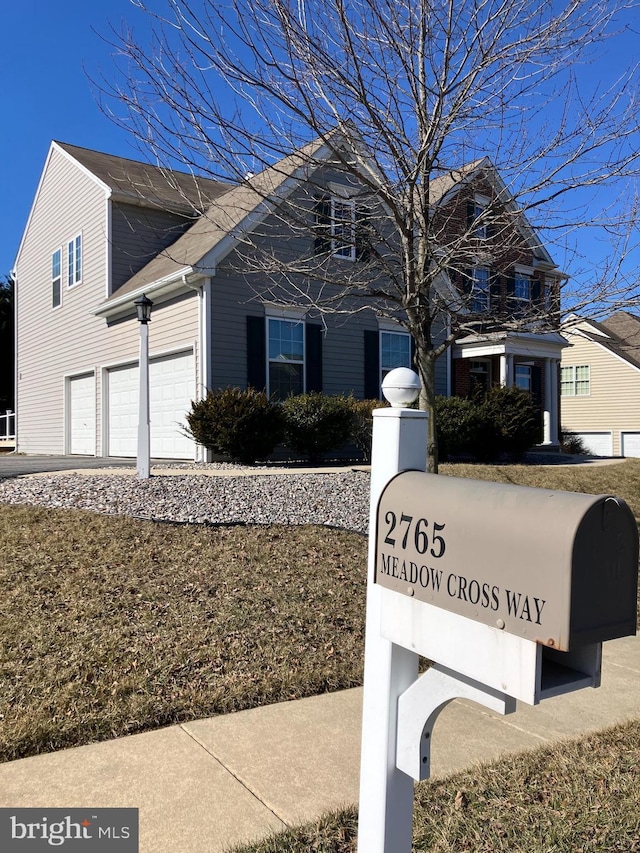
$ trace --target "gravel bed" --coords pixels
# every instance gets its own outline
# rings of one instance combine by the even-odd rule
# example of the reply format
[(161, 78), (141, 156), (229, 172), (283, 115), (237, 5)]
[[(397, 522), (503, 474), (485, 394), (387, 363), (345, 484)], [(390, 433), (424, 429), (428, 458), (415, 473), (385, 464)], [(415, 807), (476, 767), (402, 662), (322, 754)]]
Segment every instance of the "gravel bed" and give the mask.
[(63, 474), (0, 480), (0, 502), (70, 508), (80, 508), (102, 513), (184, 523), (232, 524), (321, 524), (365, 533), (368, 525), (369, 474), (361, 471), (346, 471), (338, 473), (308, 474), (291, 473), (247, 476), (160, 476), (140, 481), (135, 476)]

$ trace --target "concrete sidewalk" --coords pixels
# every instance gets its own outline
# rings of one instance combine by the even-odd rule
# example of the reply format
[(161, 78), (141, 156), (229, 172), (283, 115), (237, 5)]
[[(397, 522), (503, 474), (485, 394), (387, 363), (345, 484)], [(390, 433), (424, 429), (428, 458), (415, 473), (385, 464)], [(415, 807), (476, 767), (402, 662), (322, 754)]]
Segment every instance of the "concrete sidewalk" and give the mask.
[[(208, 719), (130, 737), (26, 759), (0, 765), (0, 807), (137, 807), (140, 811), (140, 853), (218, 853), (238, 843), (260, 839), (274, 831), (318, 817), (324, 811), (358, 801), (361, 694), (360, 688)], [(516, 713), (503, 718), (469, 702), (455, 701), (443, 711), (435, 726), (432, 753), (434, 775), (442, 776), (503, 755), (599, 729), (640, 716), (640, 637), (605, 643), (602, 687), (548, 700), (535, 708), (520, 704)]]

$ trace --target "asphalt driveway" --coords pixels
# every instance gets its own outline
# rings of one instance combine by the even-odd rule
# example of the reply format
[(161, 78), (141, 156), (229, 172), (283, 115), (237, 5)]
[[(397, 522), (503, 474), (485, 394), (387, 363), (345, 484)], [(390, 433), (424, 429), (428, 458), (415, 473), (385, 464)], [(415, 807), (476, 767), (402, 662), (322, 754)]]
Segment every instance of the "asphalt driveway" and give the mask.
[(105, 458), (81, 456), (36, 456), (16, 454), (0, 454), (0, 478), (15, 477), (30, 474), (82, 469), (136, 467), (136, 460), (131, 458), (119, 458), (111, 457)]

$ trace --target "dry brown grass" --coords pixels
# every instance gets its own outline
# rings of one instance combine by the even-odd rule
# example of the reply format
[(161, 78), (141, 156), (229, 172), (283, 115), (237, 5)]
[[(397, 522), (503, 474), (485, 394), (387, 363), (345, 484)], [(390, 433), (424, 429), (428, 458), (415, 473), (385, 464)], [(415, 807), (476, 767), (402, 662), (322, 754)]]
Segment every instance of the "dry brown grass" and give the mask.
[(355, 534), (313, 527), (215, 528), (170, 525), (97, 515), (82, 511), (0, 506), (0, 529), (3, 557), (0, 573), (0, 760), (7, 760), (183, 721), (353, 686), (362, 682), (366, 541)]
[[(507, 758), (439, 780), (417, 784), (414, 804), (413, 853), (578, 853), (637, 853), (640, 849), (640, 719), (590, 736)], [(317, 821), (272, 837), (258, 844), (233, 848), (237, 853), (356, 853), (357, 815), (354, 808), (325, 816)]]
[[(8, 760), (193, 719), (360, 684), (362, 676), (366, 550), (366, 540), (354, 534), (315, 527), (214, 528), (159, 524), (80, 511), (0, 506), (0, 539), (3, 559), (0, 568), (0, 760)], [(525, 484), (621, 495), (640, 515), (640, 459), (613, 466), (569, 468), (522, 466), (443, 466), (443, 473)]]

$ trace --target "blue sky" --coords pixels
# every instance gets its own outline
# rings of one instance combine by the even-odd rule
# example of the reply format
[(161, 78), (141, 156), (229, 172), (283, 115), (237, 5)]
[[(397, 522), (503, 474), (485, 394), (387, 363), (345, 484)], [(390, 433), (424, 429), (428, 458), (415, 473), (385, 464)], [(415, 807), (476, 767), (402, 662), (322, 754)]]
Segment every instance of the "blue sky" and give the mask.
[(0, 31), (4, 34), (0, 78), (0, 114), (4, 118), (0, 140), (0, 276), (8, 273), (13, 265), (51, 140), (55, 139), (136, 159), (138, 155), (128, 135), (113, 124), (100, 111), (84, 69), (94, 77), (101, 67), (106, 75), (111, 67), (110, 49), (92, 30), (92, 26), (105, 34), (109, 21), (118, 29), (123, 19), (133, 20), (139, 18), (128, 0), (0, 0)]
[[(139, 154), (128, 134), (114, 125), (100, 110), (88, 76), (111, 75), (113, 68), (111, 54), (113, 50), (91, 28), (107, 34), (110, 24), (119, 29), (123, 19), (133, 25), (139, 38), (144, 40), (145, 20), (127, 0), (0, 0), (0, 30), (4, 33), (2, 69), (0, 73), (0, 113), (4, 119), (0, 142), (0, 275), (8, 274), (13, 265), (51, 139), (55, 139), (123, 156), (137, 158)], [(638, 35), (629, 32), (621, 42), (601, 47), (599, 63), (584, 71), (592, 83), (595, 79), (614, 79), (617, 73), (638, 59)], [(592, 236), (585, 235), (581, 252), (586, 255), (599, 249)], [(554, 259), (562, 266), (566, 261), (553, 250)]]

